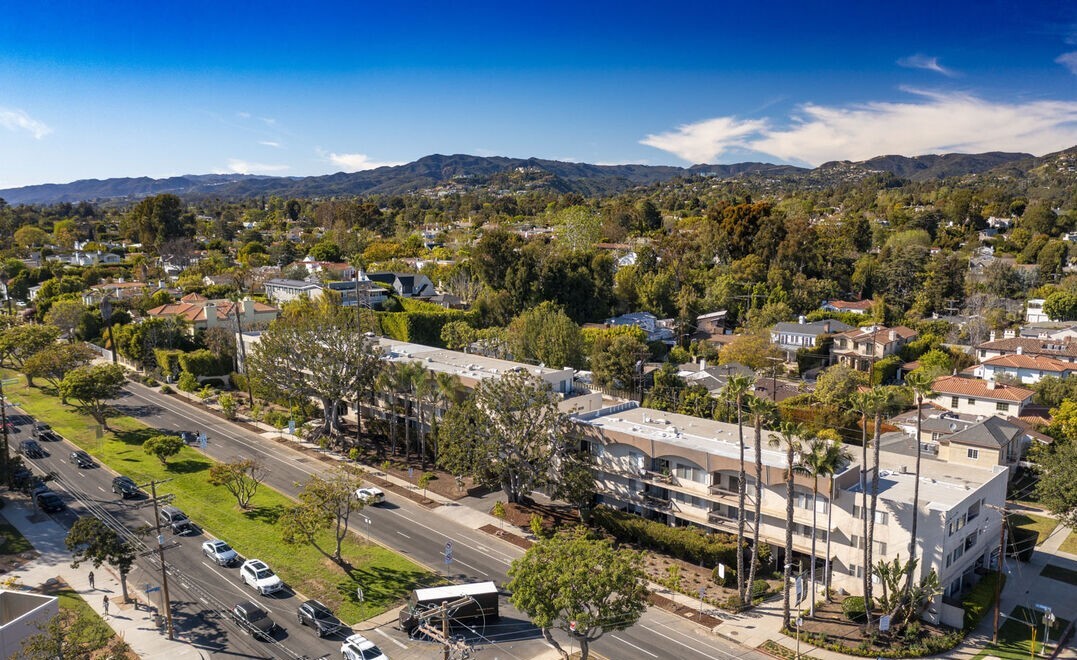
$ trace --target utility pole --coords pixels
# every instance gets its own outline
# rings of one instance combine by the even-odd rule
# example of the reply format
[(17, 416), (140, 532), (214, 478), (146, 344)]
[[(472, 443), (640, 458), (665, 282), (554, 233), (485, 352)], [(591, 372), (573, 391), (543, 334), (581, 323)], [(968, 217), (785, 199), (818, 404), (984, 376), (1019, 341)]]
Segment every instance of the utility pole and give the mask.
[(3, 475), (0, 481), (10, 487), (11, 472), (9, 468), (9, 435), (6, 411), (7, 400), (4, 393), (2, 377), (0, 377), (0, 425), (2, 425), (3, 451), (2, 449), (2, 463)]
[(167, 623), (167, 636), (170, 641), (174, 639), (174, 631), (173, 622), (170, 605), (167, 569), (164, 557), (164, 549), (163, 536), (161, 532), (160, 518), (158, 508), (158, 501), (156, 493), (156, 486), (158, 482), (155, 480), (150, 483), (157, 537), (157, 548), (159, 559), (161, 564), (162, 578), (163, 600)]
[[(445, 640), (449, 639), (448, 614), (448, 602), (443, 600), (441, 607), (442, 634)], [(446, 644), (443, 650), (443, 660), (450, 660), (450, 646)]]
[(241, 356), (243, 363), (243, 372), (246, 378), (247, 391), (249, 399), (249, 406), (253, 411), (254, 403), (251, 381), (249, 374), (245, 344), (241, 320), (243, 300), (236, 296), (233, 300), (233, 310), (236, 316), (236, 324), (239, 337), (239, 341)]
[(1005, 542), (1007, 527), (1007, 519), (1008, 511), (1003, 507), (999, 507), (985, 503), (985, 506), (999, 511), (1001, 520), (999, 536), (999, 550), (995, 590), (995, 605), (993, 621), (993, 643), (997, 643), (998, 639), (1000, 612), (1000, 603), (1001, 587), (1003, 576), (1003, 565), (1005, 549)]
[(113, 310), (110, 298), (107, 294), (102, 300), (100, 304), (100, 311), (107, 330), (110, 349), (113, 364), (118, 363), (117, 350), (118, 350), (114, 340), (112, 326), (110, 322)]

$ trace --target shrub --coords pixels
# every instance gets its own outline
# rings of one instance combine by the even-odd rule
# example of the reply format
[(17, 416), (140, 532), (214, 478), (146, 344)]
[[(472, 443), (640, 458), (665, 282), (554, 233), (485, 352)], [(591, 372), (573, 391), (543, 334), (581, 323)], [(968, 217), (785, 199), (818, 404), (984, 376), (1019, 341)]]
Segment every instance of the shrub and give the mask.
[(218, 398), (218, 402), (221, 407), (223, 412), (228, 419), (235, 419), (238, 405), (234, 397), (228, 393), (222, 393)]
[(265, 423), (276, 428), (283, 428), (287, 427), (291, 417), (290, 413), (286, 411), (274, 410), (269, 410), (264, 413), (262, 420)]
[(231, 357), (220, 358), (207, 349), (200, 349), (187, 353), (181, 353), (178, 357), (178, 363), (181, 369), (192, 373), (197, 376), (222, 376), (228, 374), (231, 367)]
[(849, 596), (842, 603), (842, 610), (847, 619), (854, 621), (859, 621), (864, 619), (866, 615), (866, 611), (864, 598), (860, 596)]
[(736, 565), (737, 546), (735, 537), (725, 534), (709, 534), (695, 527), (671, 527), (663, 523), (647, 520), (635, 515), (600, 506), (592, 512), (593, 521), (620, 541), (635, 543), (689, 562), (712, 568), (721, 563), (727, 565), (727, 577), (730, 572), (729, 567)]
[(751, 596), (753, 600), (763, 597), (770, 592), (770, 586), (768, 582), (764, 580), (758, 579), (751, 584)]
[(169, 394), (173, 393), (173, 389), (168, 385), (163, 385), (161, 388), (161, 393), (165, 394)]
[(236, 372), (232, 372), (229, 377), (231, 384), (233, 388), (242, 391), (246, 392), (248, 382), (246, 376)]
[[(962, 600), (962, 606), (964, 610), (964, 630), (968, 631), (974, 629), (988, 610), (993, 606), (997, 581), (999, 577), (997, 573), (989, 573), (982, 578)], [(1005, 582), (1005, 575), (1002, 575), (1002, 582), (999, 586), (1000, 592)]]
[(718, 586), (727, 587), (733, 587), (736, 583), (736, 571), (728, 567), (726, 567), (724, 578), (720, 577), (717, 565), (712, 572), (712, 579)]
[(353, 447), (349, 450), (348, 455), (349, 459), (353, 461), (357, 461), (361, 458), (361, 453), (359, 449), (355, 447)]
[(189, 393), (193, 392), (199, 389), (199, 383), (195, 375), (189, 372), (185, 371), (181, 373), (181, 374), (178, 380), (177, 386), (181, 391)]

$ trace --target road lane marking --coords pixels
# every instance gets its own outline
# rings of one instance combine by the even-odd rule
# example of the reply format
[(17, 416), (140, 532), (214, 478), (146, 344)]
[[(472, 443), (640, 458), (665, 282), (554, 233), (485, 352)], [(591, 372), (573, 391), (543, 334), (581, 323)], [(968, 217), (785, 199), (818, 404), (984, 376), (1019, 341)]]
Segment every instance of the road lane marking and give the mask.
[(101, 486), (99, 485), (96, 487), (103, 492), (109, 492)]
[[(403, 518), (410, 525), (417, 525), (434, 533), (444, 538), (451, 538), (445, 532), (435, 529), (395, 511), (391, 510), (386, 510), (387, 513)], [(454, 538), (454, 542), (458, 545), (471, 549), (488, 558), (493, 560), (498, 561), (507, 566), (511, 564), (511, 562), (489, 555), (478, 550), (474, 547), (458, 541)]]
[(376, 629), (376, 631), (387, 639), (401, 648), (407, 649), (408, 646), (395, 639), (379, 628)]
[[(723, 649), (715, 646), (675, 628), (658, 620), (651, 622), (655, 625), (661, 626), (672, 632), (689, 638), (710, 649), (724, 654), (730, 657), (738, 657)], [(675, 616), (671, 614), (670, 616)]]
[(396, 530), (396, 533), (406, 538), (410, 539), (411, 537), (403, 532)]
[(486, 577), (490, 577), (489, 574), (471, 565), (459, 560), (454, 558), (452, 561), (461, 565), (469, 568), (477, 572)]
[[(668, 640), (674, 643), (684, 647), (696, 653), (706, 656), (706, 652), (673, 638), (645, 625), (641, 625), (640, 627)], [(738, 657), (726, 651), (708, 645), (704, 645), (715, 651), (717, 651), (729, 658), (735, 658)]]
[(616, 635), (609, 635), (614, 639), (654, 658), (659, 658), (656, 654), (650, 652)]

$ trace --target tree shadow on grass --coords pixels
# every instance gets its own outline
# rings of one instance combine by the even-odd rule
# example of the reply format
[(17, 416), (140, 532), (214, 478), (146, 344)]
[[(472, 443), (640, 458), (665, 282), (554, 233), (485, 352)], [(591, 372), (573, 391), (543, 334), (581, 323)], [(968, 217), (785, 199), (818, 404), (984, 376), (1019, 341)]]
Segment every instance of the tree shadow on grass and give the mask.
[(184, 459), (176, 461), (169, 461), (166, 468), (169, 473), (176, 474), (187, 474), (199, 472), (207, 470), (211, 467), (211, 462), (200, 459)]
[(348, 579), (337, 584), (337, 588), (343, 600), (357, 605), (359, 601), (356, 587), (362, 587), (364, 591), (364, 602), (377, 607), (388, 606), (404, 598), (411, 590), (442, 583), (440, 576), (420, 570), (395, 569), (375, 566), (371, 567), (357, 568), (345, 562), (344, 570), (348, 573)]
[(127, 445), (140, 446), (148, 439), (156, 435), (160, 435), (160, 431), (150, 428), (141, 428), (136, 430), (113, 430), (112, 433), (117, 440)]
[(280, 516), (282, 516), (286, 510), (285, 505), (280, 504), (269, 506), (260, 506), (244, 511), (242, 515), (250, 521), (271, 525), (276, 525)]

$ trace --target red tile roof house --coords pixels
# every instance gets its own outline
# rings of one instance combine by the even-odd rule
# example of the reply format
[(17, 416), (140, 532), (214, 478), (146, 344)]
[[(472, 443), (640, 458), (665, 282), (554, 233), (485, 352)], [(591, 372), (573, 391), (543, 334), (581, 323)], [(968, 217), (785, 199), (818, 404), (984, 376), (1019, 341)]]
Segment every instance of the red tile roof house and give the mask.
[[(146, 311), (146, 317), (154, 318), (181, 317), (190, 324), (192, 332), (222, 326), (234, 331), (235, 318), (237, 311), (237, 304), (227, 300), (210, 300), (198, 294), (188, 294), (175, 303), (166, 304)], [(279, 309), (247, 298), (239, 302), (243, 331), (264, 328), (279, 315)]]
[(1008, 337), (1010, 338), (997, 339), (981, 343), (976, 346), (976, 356), (981, 362), (1001, 355), (1020, 354), (1032, 356), (1046, 357), (1065, 362), (1077, 362), (1077, 341), (1062, 339), (1047, 339), (1024, 337)]
[(820, 309), (833, 312), (850, 312), (858, 314), (866, 314), (872, 307), (872, 300), (851, 301), (832, 300), (824, 302)]
[(934, 395), (926, 399), (926, 401), (955, 412), (982, 416), (986, 418), (992, 415), (1019, 416), (1032, 402), (1034, 392), (1029, 389), (985, 380), (955, 376), (944, 376), (935, 380), (932, 385)]
[(1018, 353), (997, 356), (986, 359), (974, 368), (974, 376), (991, 381), (995, 380), (1000, 376), (1012, 378), (1024, 384), (1036, 384), (1045, 377), (1052, 377), (1064, 379), (1077, 372), (1077, 364), (1063, 361), (1054, 358), (1022, 354), (1019, 346)]

